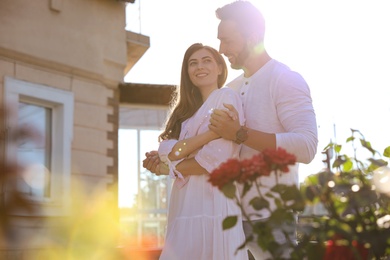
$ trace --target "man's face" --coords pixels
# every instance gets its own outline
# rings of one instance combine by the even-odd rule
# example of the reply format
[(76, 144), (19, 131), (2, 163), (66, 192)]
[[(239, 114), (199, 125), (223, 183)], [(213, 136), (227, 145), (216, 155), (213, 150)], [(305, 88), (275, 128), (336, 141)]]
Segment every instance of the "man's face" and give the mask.
[(233, 21), (225, 20), (226, 21), (221, 21), (218, 27), (218, 38), (220, 42), (219, 52), (227, 57), (233, 69), (244, 69), (245, 62), (249, 55), (249, 51), (247, 47), (246, 39), (242, 35)]

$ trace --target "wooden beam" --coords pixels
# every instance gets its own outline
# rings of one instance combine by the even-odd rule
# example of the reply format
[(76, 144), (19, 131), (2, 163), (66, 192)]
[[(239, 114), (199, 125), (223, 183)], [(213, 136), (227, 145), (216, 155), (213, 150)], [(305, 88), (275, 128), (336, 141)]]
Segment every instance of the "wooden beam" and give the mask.
[(169, 106), (173, 94), (176, 87), (175, 85), (165, 85), (147, 84), (127, 83), (123, 83), (119, 85), (120, 96), (119, 101), (120, 99), (120, 104), (131, 104), (154, 105), (164, 105)]

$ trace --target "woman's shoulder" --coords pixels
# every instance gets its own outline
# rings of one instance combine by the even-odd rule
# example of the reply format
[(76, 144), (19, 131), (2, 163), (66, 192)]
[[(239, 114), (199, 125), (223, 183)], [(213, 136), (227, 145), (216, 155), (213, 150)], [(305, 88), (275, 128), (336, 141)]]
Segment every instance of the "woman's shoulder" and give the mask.
[(241, 100), (239, 94), (234, 90), (228, 87), (223, 87), (215, 91), (215, 96), (214, 94), (211, 102), (224, 103), (234, 103), (241, 102)]
[(225, 86), (223, 87), (218, 90), (220, 96), (221, 95), (228, 95), (239, 96), (239, 95), (237, 91), (232, 89), (232, 88)]

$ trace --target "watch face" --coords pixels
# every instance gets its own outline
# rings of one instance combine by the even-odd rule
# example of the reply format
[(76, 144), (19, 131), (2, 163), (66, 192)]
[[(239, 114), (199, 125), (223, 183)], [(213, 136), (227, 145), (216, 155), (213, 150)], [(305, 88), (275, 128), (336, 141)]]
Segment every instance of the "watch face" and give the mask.
[(247, 130), (242, 127), (236, 132), (236, 140), (235, 142), (239, 144), (247, 140), (248, 137)]
[(245, 130), (241, 128), (237, 133), (237, 136), (236, 137), (240, 140), (245, 139), (246, 135), (246, 131)]

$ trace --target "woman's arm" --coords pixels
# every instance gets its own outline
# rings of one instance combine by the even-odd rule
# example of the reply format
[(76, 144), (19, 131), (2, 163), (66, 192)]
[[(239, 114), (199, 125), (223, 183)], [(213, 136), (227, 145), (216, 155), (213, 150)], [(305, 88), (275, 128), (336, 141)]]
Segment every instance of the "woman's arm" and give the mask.
[[(190, 158), (184, 160), (177, 165), (176, 168), (183, 176), (196, 175), (208, 174), (209, 172), (200, 165), (195, 159), (196, 158)], [(169, 167), (161, 161), (157, 167), (158, 170), (154, 173), (157, 175), (169, 175)]]
[[(176, 170), (178, 170), (183, 176), (196, 175), (208, 174), (209, 172), (205, 169), (196, 161), (194, 157), (192, 158), (186, 159), (181, 162), (176, 166)], [(169, 167), (165, 164), (161, 161), (157, 167), (156, 175), (168, 175), (169, 173)]]
[(179, 160), (186, 157), (195, 151), (211, 141), (220, 137), (215, 133), (214, 132), (209, 130), (204, 133), (195, 136), (190, 138), (179, 141), (173, 146), (172, 150), (169, 154), (168, 156), (169, 160), (174, 161)]

